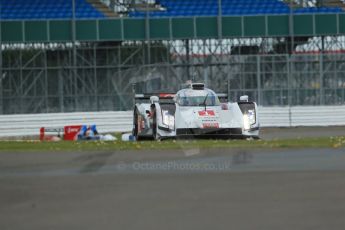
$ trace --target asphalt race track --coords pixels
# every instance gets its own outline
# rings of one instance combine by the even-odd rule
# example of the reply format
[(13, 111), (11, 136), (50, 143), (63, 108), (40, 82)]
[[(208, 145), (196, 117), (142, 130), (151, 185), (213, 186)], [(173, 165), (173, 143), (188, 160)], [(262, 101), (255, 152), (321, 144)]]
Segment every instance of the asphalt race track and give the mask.
[(309, 137), (322, 137), (341, 136), (345, 136), (345, 126), (333, 126), (331, 127), (306, 127), (284, 128), (262, 128), (260, 131), (260, 138), (265, 139), (263, 140), (280, 139), (298, 138)]
[[(186, 149), (181, 144), (181, 149), (165, 151), (131, 151), (56, 153), (0, 153), (0, 230), (74, 229), (122, 229), (251, 229), (279, 230), (304, 229), (345, 229), (345, 149), (232, 149)], [(321, 134), (316, 132), (320, 128), (275, 129), (263, 130), (263, 139), (284, 138), (309, 135), (344, 135), (344, 129), (337, 127), (322, 130)]]

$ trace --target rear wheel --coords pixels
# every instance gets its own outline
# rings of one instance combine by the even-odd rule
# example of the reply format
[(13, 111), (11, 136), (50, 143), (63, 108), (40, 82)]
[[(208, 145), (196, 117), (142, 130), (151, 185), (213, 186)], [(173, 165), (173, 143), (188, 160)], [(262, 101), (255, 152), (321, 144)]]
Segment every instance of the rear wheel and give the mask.
[(134, 110), (133, 121), (134, 126), (133, 129), (132, 134), (135, 138), (137, 140), (139, 139), (138, 132), (138, 116), (137, 109)]
[(158, 127), (157, 122), (156, 110), (154, 110), (153, 117), (152, 129), (153, 139), (155, 140), (159, 140), (160, 138), (158, 133), (157, 130)]

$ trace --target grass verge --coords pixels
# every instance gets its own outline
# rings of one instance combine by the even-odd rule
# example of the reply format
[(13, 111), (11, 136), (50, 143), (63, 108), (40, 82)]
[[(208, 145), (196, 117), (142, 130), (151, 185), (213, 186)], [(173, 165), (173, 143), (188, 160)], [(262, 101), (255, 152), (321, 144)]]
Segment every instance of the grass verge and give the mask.
[(179, 149), (183, 148), (187, 149), (198, 148), (338, 148), (345, 147), (345, 136), (339, 137), (302, 138), (294, 139), (270, 140), (188, 140), (179, 140), (153, 141), (131, 142), (115, 141), (111, 142), (97, 141), (75, 141), (43, 142), (26, 140), (28, 141), (0, 141), (0, 152), (22, 152), (45, 151), (63, 152), (74, 151), (106, 151), (129, 150), (170, 149)]

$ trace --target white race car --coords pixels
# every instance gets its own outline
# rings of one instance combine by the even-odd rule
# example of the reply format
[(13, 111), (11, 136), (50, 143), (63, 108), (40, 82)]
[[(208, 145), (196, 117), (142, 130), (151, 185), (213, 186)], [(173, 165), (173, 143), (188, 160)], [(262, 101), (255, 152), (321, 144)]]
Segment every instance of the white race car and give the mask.
[(135, 97), (136, 101), (133, 120), (134, 125), (133, 130), (133, 134), (137, 140), (152, 138), (157, 140), (167, 138), (188, 136), (201, 137), (213, 137), (244, 138), (248, 137), (259, 138), (259, 123), (256, 102), (248, 102), (248, 96), (241, 96), (239, 102), (232, 103), (230, 102), (221, 103), (220, 99), (226, 99), (226, 94), (217, 94), (213, 91), (204, 87), (204, 83), (192, 83), (186, 88), (179, 91), (175, 94), (158, 94), (154, 95), (136, 94)]

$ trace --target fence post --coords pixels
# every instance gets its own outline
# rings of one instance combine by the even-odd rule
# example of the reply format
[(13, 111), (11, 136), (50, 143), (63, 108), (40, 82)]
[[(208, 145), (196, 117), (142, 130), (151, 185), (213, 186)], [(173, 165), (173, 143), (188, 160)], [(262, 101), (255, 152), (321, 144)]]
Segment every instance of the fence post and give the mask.
[(133, 107), (132, 105), (133, 109), (135, 105), (135, 96), (136, 92), (135, 91), (136, 85), (134, 82), (132, 85), (132, 99)]
[[(2, 39), (0, 34), (0, 114), (3, 114), (3, 81), (2, 64)], [(1, 12), (1, 3), (0, 5), (0, 14)], [(1, 21), (0, 23), (0, 32), (1, 30)]]
[(287, 61), (288, 69), (287, 67), (288, 73), (287, 75), (288, 79), (288, 104), (289, 126), (290, 127), (292, 126), (292, 122), (291, 109), (292, 98), (291, 91), (291, 80), (292, 68), (291, 55), (287, 55)]
[(320, 77), (319, 75), (320, 87), (320, 105), (324, 105), (325, 101), (324, 103), (324, 91), (323, 76), (324, 72), (323, 69), (323, 52), (320, 53), (319, 64), (319, 73)]
[(256, 61), (257, 59), (257, 84), (258, 98), (257, 103), (258, 101), (258, 105), (262, 105), (263, 104), (262, 102), (261, 81), (261, 69), (260, 65), (261, 60), (260, 56), (257, 56)]

